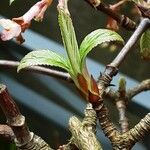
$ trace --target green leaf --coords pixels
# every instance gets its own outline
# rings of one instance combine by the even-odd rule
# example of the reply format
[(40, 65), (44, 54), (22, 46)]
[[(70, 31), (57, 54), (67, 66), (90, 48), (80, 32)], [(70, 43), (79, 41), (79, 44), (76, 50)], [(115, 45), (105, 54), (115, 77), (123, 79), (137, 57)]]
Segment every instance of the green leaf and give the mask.
[(140, 39), (140, 52), (143, 59), (150, 60), (150, 29), (146, 30), (143, 34)]
[(21, 61), (17, 69), (18, 72), (22, 69), (27, 67), (41, 65), (46, 65), (58, 67), (62, 68), (68, 71), (68, 72), (71, 71), (70, 68), (69, 63), (68, 65), (67, 60), (60, 55), (55, 53), (55, 52), (48, 50), (36, 50), (38, 51), (33, 51), (27, 54)]
[(10, 144), (9, 150), (17, 150), (16, 145), (14, 144)]
[(69, 0), (63, 0), (65, 1), (60, 1), (59, 5), (58, 6), (59, 17), (58, 18), (60, 28), (63, 41), (65, 49), (66, 49), (70, 63), (72, 67), (72, 69), (76, 75), (80, 72), (80, 56), (77, 42), (75, 33), (71, 18), (70, 19), (70, 14), (68, 9), (67, 2)]
[(82, 42), (80, 46), (80, 50), (79, 48), (80, 52), (81, 64), (80, 68), (81, 66), (81, 71), (83, 67), (85, 62), (85, 59), (87, 55), (92, 49), (98, 45), (103, 43), (105, 42), (118, 41), (123, 43), (124, 42), (121, 36), (117, 33), (113, 31), (106, 29), (98, 29), (94, 31), (87, 35)]

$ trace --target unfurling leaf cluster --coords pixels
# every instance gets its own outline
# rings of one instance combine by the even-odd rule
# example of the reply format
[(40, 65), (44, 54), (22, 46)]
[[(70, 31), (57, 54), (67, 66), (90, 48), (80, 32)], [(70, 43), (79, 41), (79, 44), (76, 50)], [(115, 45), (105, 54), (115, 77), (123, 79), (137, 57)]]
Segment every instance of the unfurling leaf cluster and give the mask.
[(80, 46), (78, 46), (78, 45), (75, 32), (73, 25), (68, 8), (67, 4), (68, 0), (63, 0), (65, 1), (60, 1), (58, 5), (58, 14), (59, 12), (58, 20), (61, 32), (63, 43), (68, 57), (66, 58), (62, 56), (61, 55), (49, 50), (43, 50), (33, 51), (28, 54), (22, 59), (18, 68), (18, 72), (19, 71), (24, 68), (35, 65), (46, 65), (59, 67), (65, 69), (71, 76), (74, 82), (84, 97), (89, 100), (90, 98), (88, 97), (93, 97), (93, 99), (99, 95), (98, 93), (98, 89), (95, 81), (92, 76), (90, 76), (87, 70), (86, 61), (86, 57), (89, 52), (96, 46), (105, 42), (118, 41), (123, 43), (123, 40), (120, 35), (113, 31), (105, 29), (98, 29), (94, 31), (85, 37)]

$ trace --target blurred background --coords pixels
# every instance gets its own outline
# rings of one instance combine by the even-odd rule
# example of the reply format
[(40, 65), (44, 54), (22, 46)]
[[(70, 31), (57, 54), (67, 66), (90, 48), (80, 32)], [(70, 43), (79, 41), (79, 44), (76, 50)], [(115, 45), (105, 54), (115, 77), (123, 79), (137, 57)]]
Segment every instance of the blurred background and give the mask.
[[(71, 84), (61, 80), (53, 78), (49, 76), (36, 74), (31, 72), (25, 72), (17, 73), (15, 69), (0, 68), (0, 83), (6, 84), (12, 96), (18, 105), (21, 111), (26, 117), (26, 119), (31, 131), (39, 135), (54, 148), (67, 142), (70, 137), (70, 134), (68, 130), (68, 121), (70, 117), (74, 115), (80, 118), (83, 118), (83, 113), (86, 103), (80, 97), (76, 91), (76, 88)], [(33, 50), (38, 49), (47, 49), (54, 50), (65, 55), (65, 52), (62, 46), (62, 42), (57, 20), (57, 1), (54, 1), (51, 7), (46, 12), (43, 22), (37, 22), (33, 21), (31, 28), (24, 33), (25, 43), (19, 45), (13, 41), (4, 42), (0, 41), (0, 59), (15, 60), (20, 60), (24, 55)], [(69, 6), (71, 13), (79, 44), (87, 34), (96, 29), (101, 28), (105, 28), (108, 17), (102, 13), (91, 8), (88, 4), (80, 0), (70, 1)], [(127, 87), (130, 88), (136, 86), (141, 81), (150, 77), (150, 70), (149, 63), (141, 59), (139, 52), (139, 45), (137, 44), (120, 67), (120, 74), (118, 74), (112, 82), (117, 88), (118, 84), (118, 79), (122, 76), (126, 77), (127, 83)], [(90, 72), (94, 75), (95, 78), (98, 78), (99, 74), (104, 70), (104, 66), (112, 61), (122, 47), (119, 46), (115, 51), (115, 46), (107, 47), (106, 48), (98, 46), (93, 52), (88, 55), (88, 59), (87, 61)], [(150, 104), (149, 102), (150, 92), (145, 92), (133, 98), (135, 99), (129, 104), (128, 111), (128, 115), (131, 129), (142, 118), (150, 111)], [(21, 16), (37, 1), (33, 0), (16, 0), (10, 7), (8, 1), (4, 0), (1, 0), (0, 5), (0, 18), (4, 17), (9, 18), (17, 17)], [(144, 140), (137, 144), (133, 149), (138, 150), (150, 150), (150, 137), (148, 134)], [(110, 109), (110, 116), (114, 123), (119, 127), (118, 120), (118, 113), (115, 106), (108, 100), (107, 102)], [(99, 139), (100, 139), (105, 150), (111, 149), (109, 142), (99, 128), (97, 134)], [(123, 7), (122, 12), (133, 18), (132, 7), (132, 3), (127, 6)], [(1, 139), (0, 142), (0, 150), (9, 150), (12, 146)], [(121, 28), (121, 32), (119, 32), (126, 41), (132, 33), (131, 31), (127, 31)], [(6, 121), (3, 113), (0, 110), (0, 119), (1, 123), (5, 123)], [(113, 1), (109, 1), (109, 3), (113, 3)]]

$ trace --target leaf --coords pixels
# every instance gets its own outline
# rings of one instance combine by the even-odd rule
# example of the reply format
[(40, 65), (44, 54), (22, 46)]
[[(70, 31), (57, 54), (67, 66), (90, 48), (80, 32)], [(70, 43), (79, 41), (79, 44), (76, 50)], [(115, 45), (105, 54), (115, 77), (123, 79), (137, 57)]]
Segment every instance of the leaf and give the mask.
[(10, 150), (17, 150), (16, 145), (14, 144), (10, 144), (9, 149)]
[(149, 29), (145, 31), (142, 35), (140, 39), (140, 52), (143, 59), (150, 60), (150, 29)]
[(85, 62), (85, 59), (87, 55), (92, 49), (98, 45), (103, 43), (105, 42), (118, 41), (123, 43), (124, 42), (121, 36), (117, 33), (113, 31), (106, 29), (98, 29), (94, 31), (87, 35), (82, 42), (80, 46), (80, 47), (79, 51), (80, 49), (81, 65), (81, 71), (83, 67)]
[(46, 65), (58, 67), (62, 68), (68, 71), (69, 72), (71, 71), (66, 59), (62, 56), (52, 51), (48, 50), (36, 50), (38, 51), (33, 51), (27, 54), (21, 61), (17, 69), (18, 72), (22, 69), (27, 67), (41, 65)]
[(75, 33), (71, 18), (70, 17), (70, 16), (67, 5), (67, 0), (63, 1), (60, 1), (59, 5), (58, 6), (59, 17), (58, 18), (60, 28), (63, 41), (65, 49), (66, 49), (70, 63), (75, 74), (78, 75), (76, 74), (80, 73), (80, 66), (79, 68), (80, 60), (80, 56), (77, 42)]

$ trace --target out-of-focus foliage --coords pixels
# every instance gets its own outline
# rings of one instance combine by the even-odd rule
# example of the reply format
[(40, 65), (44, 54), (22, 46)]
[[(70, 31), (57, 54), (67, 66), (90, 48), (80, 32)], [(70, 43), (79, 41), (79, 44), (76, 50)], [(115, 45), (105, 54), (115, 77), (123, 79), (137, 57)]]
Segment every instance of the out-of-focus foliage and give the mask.
[(142, 36), (140, 40), (140, 52), (143, 59), (150, 60), (150, 29), (149, 29), (145, 31)]

